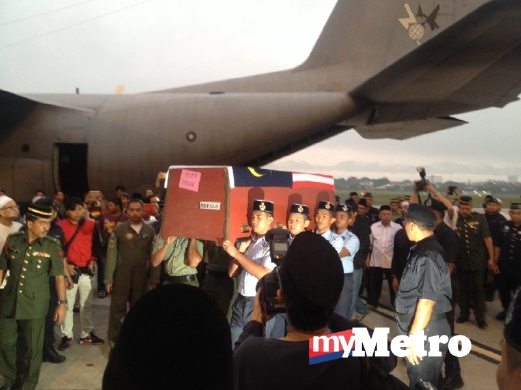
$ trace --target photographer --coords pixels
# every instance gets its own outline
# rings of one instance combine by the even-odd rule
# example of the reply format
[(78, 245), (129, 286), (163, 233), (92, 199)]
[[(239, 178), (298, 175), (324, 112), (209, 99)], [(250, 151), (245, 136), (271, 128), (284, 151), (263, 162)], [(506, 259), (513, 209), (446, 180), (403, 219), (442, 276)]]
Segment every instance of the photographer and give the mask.
[[(422, 189), (418, 189), (419, 182), (415, 182), (414, 188), (414, 192), (411, 198), (410, 203), (420, 203), (418, 194), (419, 190), (428, 192), (432, 194), (437, 200), (443, 204), (445, 208), (444, 220), (452, 221), (457, 214), (450, 200), (445, 196), (438, 191), (436, 189), (428, 180), (423, 180), (423, 184)], [(448, 225), (452, 227), (452, 225), (448, 223)]]
[(279, 270), (280, 288), (277, 292), (278, 300), (286, 305), (288, 321), (288, 334), (282, 339), (263, 338), (263, 325), (268, 318), (259, 299), (259, 291), (255, 298), (252, 315), (237, 343), (234, 355), (234, 381), (236, 389), (289, 389), (345, 388), (348, 383), (351, 389), (369, 388), (364, 383), (366, 362), (379, 372), (389, 373), (396, 366), (395, 356), (380, 358), (365, 358), (351, 357), (310, 365), (308, 359), (309, 340), (313, 337), (350, 329), (361, 324), (334, 313), (334, 309), (343, 288), (343, 267), (335, 250), (324, 238), (310, 232), (303, 232), (294, 239)]

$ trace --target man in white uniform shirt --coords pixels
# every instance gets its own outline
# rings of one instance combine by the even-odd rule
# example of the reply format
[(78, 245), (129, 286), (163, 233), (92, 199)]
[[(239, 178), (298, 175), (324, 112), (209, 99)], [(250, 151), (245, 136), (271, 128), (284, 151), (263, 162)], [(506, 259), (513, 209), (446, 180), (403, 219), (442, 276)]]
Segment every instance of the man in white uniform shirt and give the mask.
[(327, 240), (335, 249), (339, 254), (343, 247), (343, 239), (331, 231), (331, 226), (336, 222), (335, 213), (335, 205), (328, 201), (323, 200), (318, 203), (316, 212), (315, 217), (316, 228), (315, 233), (319, 234)]
[(335, 311), (344, 316), (351, 319), (354, 315), (355, 308), (353, 296), (353, 275), (354, 267), (353, 260), (360, 247), (360, 242), (357, 236), (350, 232), (348, 229), (354, 217), (351, 205), (339, 204), (336, 208), (336, 219), (335, 226), (337, 235), (343, 239), (343, 247), (339, 254), (342, 263), (344, 274), (344, 283), (341, 296), (335, 307)]
[(254, 299), (256, 294), (256, 285), (259, 279), (272, 270), (276, 265), (271, 261), (269, 244), (265, 239), (265, 235), (270, 228), (273, 221), (274, 204), (270, 201), (264, 200), (254, 200), (253, 204), (251, 220), (251, 225), (253, 232), (251, 241), (243, 255), (228, 239), (223, 242), (223, 249), (233, 258), (230, 263), (228, 272), (230, 277), (234, 277), (239, 276), (238, 285), (238, 295), (232, 307), (232, 318), (230, 324), (232, 339), (232, 346), (242, 332), (244, 327), (249, 321), (253, 308)]
[(367, 306), (373, 309), (378, 306), (381, 293), (382, 283), (384, 273), (386, 276), (390, 292), (391, 304), (394, 305), (395, 292), (392, 285), (391, 270), (391, 266), (394, 249), (394, 236), (402, 227), (396, 223), (391, 221), (392, 217), (392, 212), (389, 205), (382, 205), (379, 214), (380, 221), (375, 223), (371, 227), (371, 248), (367, 260), (367, 265), (369, 268), (369, 282)]

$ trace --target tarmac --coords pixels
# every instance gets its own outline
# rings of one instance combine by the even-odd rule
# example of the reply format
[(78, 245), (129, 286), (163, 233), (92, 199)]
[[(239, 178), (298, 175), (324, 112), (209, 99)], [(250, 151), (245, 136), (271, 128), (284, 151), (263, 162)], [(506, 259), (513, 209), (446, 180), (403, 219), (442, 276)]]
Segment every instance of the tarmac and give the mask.
[[(467, 390), (497, 389), (496, 378), (497, 367), (501, 359), (500, 344), (503, 337), (504, 323), (493, 318), (502, 310), (497, 293), (493, 302), (487, 302), (487, 313), (486, 320), (489, 326), (486, 330), (479, 329), (473, 319), (463, 324), (456, 324), (456, 333), (467, 336), (472, 341), (472, 351), (468, 356), (460, 358), (463, 379), (465, 384), (462, 389)], [(99, 346), (87, 346), (78, 344), (79, 314), (74, 313), (74, 327), (75, 333), (73, 343), (68, 351), (61, 352), (66, 358), (65, 362), (59, 364), (43, 363), (37, 389), (44, 390), (101, 390), (102, 376), (109, 357), (110, 348), (107, 344)], [(373, 310), (362, 321), (367, 327), (390, 327), (390, 338), (397, 336), (396, 325), (390, 305), (387, 283), (383, 282), (381, 304), (377, 310)], [(110, 296), (103, 299), (93, 298), (93, 320), (96, 336), (106, 339), (110, 301)], [(392, 373), (404, 382), (408, 383), (404, 358), (399, 358), (398, 365)], [(61, 337), (57, 327), (56, 335), (57, 345)], [(0, 387), (3, 383), (3, 379), (0, 374)]]

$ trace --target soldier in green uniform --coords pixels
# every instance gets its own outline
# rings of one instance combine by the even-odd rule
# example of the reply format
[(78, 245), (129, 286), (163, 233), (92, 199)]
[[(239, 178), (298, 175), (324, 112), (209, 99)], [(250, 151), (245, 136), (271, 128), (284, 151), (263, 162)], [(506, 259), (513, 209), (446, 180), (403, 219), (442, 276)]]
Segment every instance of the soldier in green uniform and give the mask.
[(485, 316), (484, 277), (487, 266), (493, 269), (495, 264), (493, 260), (494, 250), (490, 231), (487, 223), (483, 215), (472, 211), (472, 198), (467, 196), (460, 197), (459, 216), (457, 222), (457, 232), (459, 239), (459, 250), (456, 262), (457, 273), (460, 285), (460, 290), (458, 302), (461, 310), (460, 315), (455, 321), (462, 324), (470, 319), (469, 299), (471, 294), (470, 287), (473, 288), (472, 295), (474, 303), (474, 313), (477, 324), (479, 328), (483, 329), (487, 327)]
[(169, 236), (166, 241), (157, 235), (154, 244), (152, 259), (152, 267), (157, 269), (164, 260), (165, 264), (166, 279), (164, 284), (185, 283), (199, 288), (196, 268), (202, 260), (203, 250), (204, 245), (202, 241), (192, 238)]
[[(16, 233), (8, 237), (0, 256), (0, 283), (4, 279), (6, 271), (10, 272), (4, 292), (0, 298), (0, 370), (5, 379), (4, 388), (35, 389), (38, 381), (42, 358), (45, 322), (50, 297), (49, 286), (49, 276), (55, 276), (58, 303), (54, 320), (58, 326), (63, 322), (66, 312), (65, 287), (63, 261), (63, 254), (59, 241), (47, 236), (50, 226), (53, 212), (50, 206), (30, 204), (26, 215), (27, 227), (26, 232)], [(17, 338), (23, 340), (25, 353), (22, 359), (17, 359)], [(17, 368), (17, 360), (21, 360), (21, 365)]]
[(148, 271), (150, 267), (150, 261), (155, 233), (154, 229), (143, 221), (144, 206), (142, 201), (137, 199), (130, 199), (127, 210), (129, 220), (115, 227), (109, 238), (104, 281), (107, 293), (112, 294), (110, 309), (108, 332), (109, 341), (113, 347), (118, 337), (122, 322), (127, 312), (127, 303), (132, 307), (147, 290)]

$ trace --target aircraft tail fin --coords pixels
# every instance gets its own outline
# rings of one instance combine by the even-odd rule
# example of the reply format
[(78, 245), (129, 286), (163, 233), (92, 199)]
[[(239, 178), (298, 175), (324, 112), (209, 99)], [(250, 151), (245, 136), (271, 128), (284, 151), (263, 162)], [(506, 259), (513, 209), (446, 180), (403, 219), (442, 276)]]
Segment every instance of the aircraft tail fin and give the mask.
[(459, 19), (480, 6), (488, 0), (467, 0), (463, 6), (454, 1), (388, 0), (338, 0), (324, 28), (308, 58), (303, 64), (293, 70), (302, 71), (343, 64), (348, 65), (350, 72), (357, 74), (360, 81), (377, 73), (428, 40), (432, 38)]

